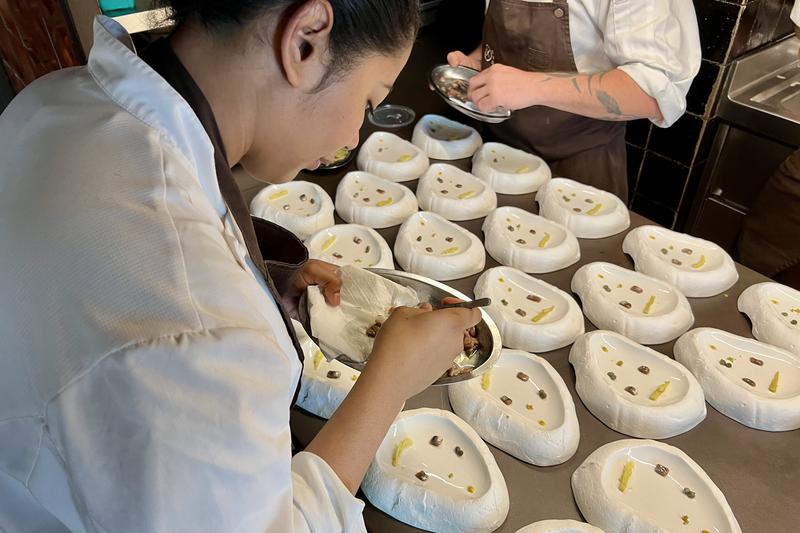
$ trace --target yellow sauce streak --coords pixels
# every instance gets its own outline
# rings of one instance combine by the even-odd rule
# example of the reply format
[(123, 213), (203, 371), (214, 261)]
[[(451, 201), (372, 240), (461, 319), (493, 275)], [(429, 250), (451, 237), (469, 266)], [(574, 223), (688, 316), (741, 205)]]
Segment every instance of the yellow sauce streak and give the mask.
[(601, 209), (602, 209), (603, 205), (602, 203), (597, 203), (593, 208), (588, 211), (587, 210), (587, 215), (593, 216), (598, 214)]
[(400, 156), (397, 161), (398, 163), (407, 162), (411, 160), (412, 158), (412, 156), (407, 154), (404, 154)]
[(695, 263), (690, 266), (695, 269), (699, 269), (703, 267), (706, 263), (706, 259), (704, 255), (701, 255), (700, 259)]
[(633, 472), (634, 467), (635, 463), (632, 461), (627, 461), (624, 467), (621, 475), (619, 481), (618, 490), (624, 493), (627, 489), (629, 481)]
[(381, 207), (388, 206), (393, 204), (393, 198), (388, 198), (388, 199), (380, 201), (376, 203), (376, 206)]
[(458, 199), (467, 199), (472, 197), (476, 194), (475, 193), (474, 191), (467, 191), (458, 195)]
[(549, 242), (551, 237), (549, 233), (545, 232), (544, 236), (540, 241), (538, 244), (539, 249), (540, 248), (545, 248)]
[(515, 172), (518, 174), (522, 174), (528, 172), (529, 172), (530, 168), (527, 166), (522, 166), (522, 167), (517, 168)]
[(399, 461), (402, 454), (405, 450), (413, 445), (413, 440), (409, 438), (405, 438), (396, 446), (392, 456), (392, 466), (396, 467), (399, 466)]
[(442, 251), (441, 255), (447, 256), (449, 255), (453, 255), (459, 252), (460, 248), (458, 247), (451, 247)]
[(655, 301), (655, 295), (654, 295), (649, 298), (649, 299), (644, 307), (643, 312), (643, 314), (649, 314)]
[(666, 381), (658, 387), (653, 391), (649, 397), (650, 401), (656, 401), (667, 389), (670, 384), (670, 381)]
[(324, 242), (322, 247), (322, 251), (327, 251), (334, 243), (337, 239), (337, 237), (336, 236), (332, 236), (327, 239)]
[(554, 310), (554, 306), (549, 307), (542, 310), (536, 315), (532, 318), (532, 322), (537, 323), (543, 319)]
[(488, 391), (490, 387), (491, 383), (491, 371), (487, 371), (487, 372), (483, 374), (481, 381), (481, 388), (486, 391)]
[(276, 192), (269, 196), (269, 200), (275, 200), (280, 198), (289, 194), (287, 190), (281, 190)]
[(321, 364), (324, 357), (323, 353), (318, 349), (317, 349), (314, 354), (313, 362), (314, 370), (318, 370)]
[(768, 388), (770, 392), (775, 393), (777, 392), (778, 384), (780, 376), (780, 372), (778, 370), (774, 375), (772, 379)]

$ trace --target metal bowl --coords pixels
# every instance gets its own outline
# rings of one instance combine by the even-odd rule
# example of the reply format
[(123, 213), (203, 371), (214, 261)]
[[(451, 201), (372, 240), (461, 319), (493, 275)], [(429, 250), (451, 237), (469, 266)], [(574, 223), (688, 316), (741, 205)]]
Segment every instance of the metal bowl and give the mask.
[(348, 153), (346, 157), (337, 161), (332, 162), (327, 165), (321, 165), (316, 169), (311, 172), (322, 172), (334, 170), (341, 168), (350, 163), (354, 158), (356, 154), (356, 149), (351, 150), (347, 149)]
[(451, 106), (461, 112), (477, 120), (489, 123), (500, 123), (511, 118), (511, 111), (499, 106), (494, 112), (483, 112), (470, 100), (456, 97), (448, 94), (444, 85), (448, 82), (464, 82), (468, 85), (470, 79), (480, 72), (476, 70), (465, 66), (452, 67), (446, 64), (442, 64), (434, 67), (431, 71), (429, 77), (429, 87), (436, 92)]
[[(486, 312), (480, 308), (482, 318), (476, 327), (480, 347), (471, 355), (463, 366), (467, 367), (471, 366), (472, 370), (453, 376), (442, 375), (433, 385), (447, 385), (471, 379), (481, 375), (487, 371), (493, 366), (500, 354), (502, 348), (502, 344), (498, 328)], [(463, 300), (471, 300), (465, 295), (444, 284), (416, 274), (393, 270), (370, 268), (368, 270), (396, 283), (410, 288), (416, 291), (420, 298), (420, 302), (430, 302), (434, 308), (440, 306), (444, 297), (454, 297)], [(304, 293), (301, 299), (298, 311), (301, 324), (315, 342), (319, 344), (311, 329), (306, 297)], [(338, 357), (339, 361), (359, 371), (363, 370), (365, 363), (359, 363), (351, 361), (346, 358)], [(340, 354), (325, 354), (336, 358)]]

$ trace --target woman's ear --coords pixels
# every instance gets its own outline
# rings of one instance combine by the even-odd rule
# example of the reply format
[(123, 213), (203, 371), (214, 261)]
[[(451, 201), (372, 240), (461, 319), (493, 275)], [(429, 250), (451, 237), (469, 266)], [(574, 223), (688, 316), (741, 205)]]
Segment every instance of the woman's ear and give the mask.
[(310, 90), (318, 86), (327, 71), (327, 53), (329, 49), (329, 40), (333, 22), (333, 13), (332, 8), (328, 0), (309, 0), (294, 10), (286, 22), (280, 42), (280, 56), (288, 83), (293, 87)]

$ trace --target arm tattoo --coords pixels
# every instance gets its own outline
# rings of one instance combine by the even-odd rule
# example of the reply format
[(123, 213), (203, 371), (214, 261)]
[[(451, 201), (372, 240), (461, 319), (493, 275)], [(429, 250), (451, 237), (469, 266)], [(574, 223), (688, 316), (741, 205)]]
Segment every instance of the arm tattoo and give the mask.
[(581, 90), (577, 80), (576, 77), (572, 77), (571, 80), (574, 87), (578, 94), (579, 93), (580, 95), (581, 91)]
[(618, 116), (622, 115), (618, 102), (609, 94), (605, 91), (601, 90), (597, 90), (597, 100), (605, 107), (606, 111), (612, 115)]

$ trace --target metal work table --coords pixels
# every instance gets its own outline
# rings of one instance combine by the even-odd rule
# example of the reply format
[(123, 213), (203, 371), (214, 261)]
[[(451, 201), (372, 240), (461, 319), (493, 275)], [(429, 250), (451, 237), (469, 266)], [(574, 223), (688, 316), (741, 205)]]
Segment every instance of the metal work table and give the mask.
[[(707, 418), (690, 432), (664, 441), (683, 450), (704, 469), (725, 495), (744, 532), (792, 533), (799, 530), (797, 504), (800, 493), (800, 431), (772, 433), (750, 429), (722, 415), (709, 405)], [(510, 512), (499, 532), (514, 532), (522, 526), (543, 519), (582, 519), (572, 495), (570, 476), (588, 455), (603, 444), (628, 437), (610, 429), (589, 413), (575, 392), (575, 375), (568, 361), (568, 347), (542, 354), (561, 375), (574, 399), (581, 432), (580, 445), (575, 455), (564, 464), (551, 467), (537, 467), (522, 462), (489, 445), (507, 482), (510, 498)], [(418, 44), (389, 101), (414, 107), (418, 120), (424, 113), (438, 113), (469, 123), (466, 118), (456, 114), (426, 88), (426, 76), (431, 67), (444, 59), (442, 52), (423, 40)], [(740, 280), (733, 288), (714, 298), (689, 299), (696, 319), (693, 327), (716, 327), (738, 335), (751, 337), (749, 321), (736, 308), (737, 298), (745, 288), (768, 278), (739, 265)], [(620, 249), (626, 232), (606, 239), (580, 241), (582, 258), (579, 263), (563, 270), (538, 277), (568, 292), (572, 276), (579, 266), (596, 261), (606, 261), (632, 269), (633, 263)], [(307, 444), (324, 424), (322, 420), (295, 407), (292, 413), (291, 427), (301, 444)], [(404, 532), (417, 530), (395, 520), (367, 503), (365, 517), (368, 530), (378, 532)], [(425, 407), (450, 409), (445, 387), (432, 387), (407, 402), (406, 409)], [(319, 184), (333, 197), (339, 180), (346, 172), (356, 169), (353, 161), (340, 171), (325, 175), (304, 175), (300, 178)], [(538, 212), (532, 195), (512, 196), (498, 195), (500, 206), (511, 205)], [(470, 296), (478, 275), (447, 283)], [(482, 237), (480, 219), (458, 224)], [(399, 227), (378, 231), (392, 247)], [(671, 357), (673, 342), (652, 348)], [(632, 228), (649, 222), (644, 218), (632, 213)], [(367, 121), (362, 131), (362, 140), (375, 129)], [(411, 127), (394, 132), (410, 140)], [(469, 170), (470, 160), (456, 161), (456, 166)], [(486, 269), (498, 266), (497, 262), (487, 255)], [(586, 319), (587, 332), (596, 328)], [(256, 191), (246, 190), (248, 201)], [(407, 182), (408, 186), (415, 190), (417, 182)]]

